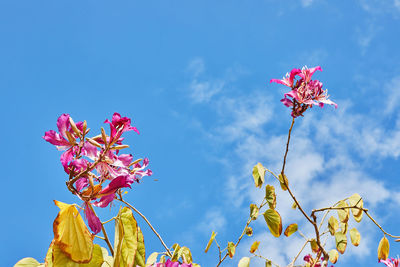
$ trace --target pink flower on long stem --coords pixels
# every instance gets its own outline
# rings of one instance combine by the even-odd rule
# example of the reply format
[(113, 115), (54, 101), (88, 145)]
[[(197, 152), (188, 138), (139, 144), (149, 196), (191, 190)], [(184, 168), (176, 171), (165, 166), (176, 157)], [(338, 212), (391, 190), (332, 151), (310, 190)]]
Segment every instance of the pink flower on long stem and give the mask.
[(391, 258), (392, 259), (381, 260), (378, 262), (383, 263), (387, 266), (390, 267), (399, 267), (400, 260), (398, 257), (397, 259)]
[[(292, 89), (290, 92), (284, 94), (284, 98), (280, 101), (286, 106), (292, 108), (292, 116), (295, 118), (302, 115), (308, 108), (314, 105), (318, 105), (323, 108), (324, 104), (334, 105), (337, 109), (337, 104), (330, 100), (328, 98), (327, 90), (323, 91), (322, 86), (323, 86), (321, 82), (317, 80), (311, 80), (312, 76), (317, 70), (322, 71), (322, 67), (318, 66), (310, 69), (304, 66), (301, 70), (297, 69), (293, 69), (290, 74), (291, 75), (287, 74), (286, 77), (281, 80), (273, 79), (269, 82), (274, 82), (288, 86)], [(295, 76), (299, 76), (301, 78), (295, 82)]]

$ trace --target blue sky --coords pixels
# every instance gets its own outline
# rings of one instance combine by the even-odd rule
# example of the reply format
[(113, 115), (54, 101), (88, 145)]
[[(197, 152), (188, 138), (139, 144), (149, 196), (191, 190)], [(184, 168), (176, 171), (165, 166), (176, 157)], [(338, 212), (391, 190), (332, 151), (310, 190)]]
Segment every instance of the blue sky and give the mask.
[[(212, 230), (217, 231), (220, 245), (236, 240), (247, 218), (249, 204), (262, 198), (263, 191), (254, 188), (251, 173), (252, 166), (258, 162), (278, 171), (282, 158), (286, 133), (290, 123), (289, 110), (279, 103), (285, 88), (268, 82), (271, 78), (280, 78), (294, 67), (321, 65), (324, 71), (316, 74), (339, 107), (312, 108), (296, 122), (288, 163), (287, 173), (295, 193), (308, 210), (331, 204), (358, 191), (364, 197), (366, 205), (381, 224), (391, 233), (398, 234), (400, 198), (398, 180), (400, 145), (400, 118), (397, 112), (400, 106), (400, 0), (340, 1), (316, 0), (263, 1), (121, 1), (114, 3), (103, 1), (0, 1), (0, 86), (2, 94), (0, 109), (3, 120), (0, 136), (3, 152), (0, 156), (3, 185), (0, 254), (6, 267), (11, 266), (21, 258), (30, 256), (42, 261), (53, 236), (52, 223), (58, 211), (52, 199), (69, 203), (80, 202), (65, 187), (66, 176), (59, 162), (60, 153), (41, 138), (45, 131), (56, 128), (56, 119), (63, 113), (68, 113), (77, 121), (86, 120), (94, 133), (116, 111), (131, 118), (141, 134), (128, 133), (126, 141), (135, 157), (149, 157), (154, 176), (144, 179), (129, 192), (127, 199), (147, 216), (170, 245), (177, 243), (191, 247), (195, 261), (203, 266), (214, 266), (217, 259), (214, 246), (207, 255), (203, 251)], [(299, 235), (277, 240), (268, 233), (261, 217), (254, 225), (255, 234), (241, 243), (233, 260), (229, 260), (222, 266), (236, 266), (241, 256), (246, 255), (253, 240), (263, 241), (260, 247), (266, 256), (281, 264), (288, 263), (303, 243)], [(363, 240), (357, 249), (348, 244), (348, 250), (335, 266), (378, 266), (376, 255), (377, 244), (382, 235), (375, 226), (364, 218), (359, 228)], [(312, 231), (302, 223), (301, 215), (290, 209), (292, 201), (278, 189), (278, 209), (285, 223), (298, 222), (305, 233)], [(142, 220), (138, 221), (144, 231), (147, 253), (163, 249)], [(119, 206), (99, 212), (104, 220), (110, 218)], [(391, 256), (400, 254), (399, 246), (391, 241)], [(261, 262), (253, 261), (251, 266), (264, 266)]]

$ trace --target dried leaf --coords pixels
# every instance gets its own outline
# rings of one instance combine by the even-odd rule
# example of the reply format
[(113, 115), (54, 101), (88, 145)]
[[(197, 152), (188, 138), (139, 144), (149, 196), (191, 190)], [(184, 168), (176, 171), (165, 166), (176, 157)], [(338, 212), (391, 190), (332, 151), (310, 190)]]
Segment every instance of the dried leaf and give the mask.
[(386, 260), (389, 254), (390, 245), (388, 239), (384, 236), (380, 241), (378, 247), (378, 260)]
[(291, 224), (286, 228), (286, 230), (284, 231), (284, 235), (288, 237), (294, 233), (298, 230), (298, 225), (295, 223)]
[(252, 245), (250, 249), (250, 253), (254, 253), (258, 248), (260, 243), (260, 241), (255, 241)]
[(261, 163), (256, 163), (258, 164), (253, 167), (253, 173), (252, 171), (254, 182), (256, 187), (261, 188), (261, 187), (265, 180), (265, 174), (266, 170), (265, 169), (262, 165)]
[(217, 234), (216, 234), (213, 230), (210, 238), (205, 249), (205, 253), (207, 253), (209, 249)]
[(352, 228), (351, 230), (350, 228), (350, 234), (351, 242), (354, 246), (358, 246), (360, 242), (361, 236), (357, 229), (356, 228)]
[(266, 185), (265, 190), (266, 188), (266, 193), (265, 198), (269, 206), (269, 208), (274, 209), (276, 208), (276, 199), (275, 188), (271, 185)]

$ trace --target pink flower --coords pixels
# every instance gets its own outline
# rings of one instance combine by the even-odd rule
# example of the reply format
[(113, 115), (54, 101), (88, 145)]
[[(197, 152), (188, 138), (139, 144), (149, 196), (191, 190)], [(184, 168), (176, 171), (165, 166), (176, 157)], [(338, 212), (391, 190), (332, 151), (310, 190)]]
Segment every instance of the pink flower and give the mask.
[(397, 259), (391, 258), (392, 259), (381, 260), (378, 262), (383, 263), (387, 266), (390, 267), (399, 267), (400, 260), (398, 257)]
[(274, 82), (285, 85), (292, 88), (294, 80), (296, 74), (297, 75), (302, 71), (299, 69), (294, 69), (290, 72), (290, 76), (288, 72), (286, 75), (286, 77), (283, 77), (282, 80), (276, 79), (272, 79), (271, 78), (270, 83)]
[[(322, 86), (323, 86), (321, 82), (317, 80), (311, 80), (312, 76), (317, 70), (322, 71), (322, 67), (318, 66), (310, 69), (304, 66), (301, 70), (297, 69), (292, 69), (290, 76), (288, 73), (285, 78), (281, 80), (273, 79), (269, 82), (274, 82), (282, 84), (292, 88), (290, 92), (284, 94), (284, 98), (280, 101), (286, 106), (292, 108), (292, 116), (295, 118), (302, 115), (308, 108), (314, 105), (318, 105), (323, 108), (324, 104), (334, 105), (337, 109), (337, 104), (330, 100), (328, 98), (327, 90), (323, 91)], [(300, 78), (295, 84), (294, 79), (297, 74)]]
[(111, 182), (96, 195), (96, 198), (101, 197), (99, 201), (93, 203), (93, 205), (100, 207), (105, 207), (114, 200), (116, 196), (115, 195), (116, 191), (121, 188), (127, 187), (131, 188), (131, 184), (135, 181), (132, 179), (127, 175), (125, 176), (120, 176), (111, 181)]
[(131, 119), (130, 119), (126, 117), (121, 117), (120, 113), (115, 112), (113, 115), (111, 123), (107, 118), (104, 123), (109, 123), (110, 125), (111, 136), (111, 140), (119, 139), (123, 132), (130, 131), (132, 130), (139, 134), (138, 128), (131, 126)]
[(178, 262), (173, 262), (169, 259), (164, 263), (156, 263), (150, 267), (192, 267), (192, 264), (183, 263), (181, 264)]

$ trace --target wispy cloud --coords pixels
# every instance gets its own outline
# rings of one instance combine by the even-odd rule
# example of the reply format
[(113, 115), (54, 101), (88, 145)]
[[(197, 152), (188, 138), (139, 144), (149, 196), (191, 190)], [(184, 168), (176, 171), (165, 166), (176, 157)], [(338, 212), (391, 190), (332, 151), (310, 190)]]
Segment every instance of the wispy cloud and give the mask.
[(303, 7), (307, 7), (311, 5), (314, 1), (315, 0), (301, 0), (301, 3)]

